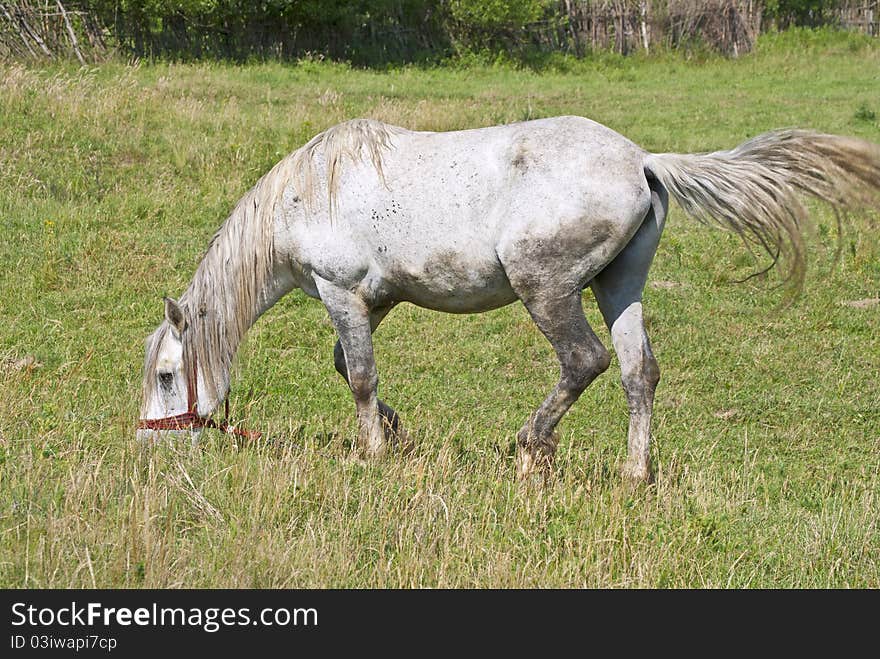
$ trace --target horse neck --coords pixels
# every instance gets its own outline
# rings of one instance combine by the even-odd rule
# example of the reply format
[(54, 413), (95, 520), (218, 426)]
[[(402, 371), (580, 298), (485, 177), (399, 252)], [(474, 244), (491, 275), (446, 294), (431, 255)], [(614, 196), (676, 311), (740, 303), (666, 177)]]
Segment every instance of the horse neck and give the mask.
[(181, 301), (186, 306), (192, 329), (188, 333), (188, 347), (198, 360), (198, 379), (199, 413), (208, 414), (215, 410), (227, 395), (230, 384), (230, 369), (236, 354), (247, 332), (260, 316), (292, 287), (274, 262), (274, 229), (272, 221), (272, 200), (261, 194), (261, 184), (257, 184), (242, 200), (214, 237)]
[(180, 302), (188, 307), (192, 330), (187, 333), (189, 341), (187, 348), (196, 356), (198, 363), (198, 412), (203, 415), (208, 415), (218, 408), (229, 393), (231, 366), (247, 332), (264, 312), (271, 308), (280, 297), (290, 290), (290, 286), (281, 278), (272, 276), (255, 296), (241, 295), (235, 271), (229, 272), (222, 268), (215, 274), (210, 268), (210, 263), (203, 262)]

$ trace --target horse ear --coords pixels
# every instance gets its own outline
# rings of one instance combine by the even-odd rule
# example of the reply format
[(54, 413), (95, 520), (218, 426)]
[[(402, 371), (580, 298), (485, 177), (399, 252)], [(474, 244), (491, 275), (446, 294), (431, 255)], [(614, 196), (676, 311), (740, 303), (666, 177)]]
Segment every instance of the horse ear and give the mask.
[(165, 309), (165, 318), (168, 322), (178, 333), (182, 333), (186, 327), (186, 323), (183, 311), (178, 302), (173, 299), (168, 297), (164, 297)]

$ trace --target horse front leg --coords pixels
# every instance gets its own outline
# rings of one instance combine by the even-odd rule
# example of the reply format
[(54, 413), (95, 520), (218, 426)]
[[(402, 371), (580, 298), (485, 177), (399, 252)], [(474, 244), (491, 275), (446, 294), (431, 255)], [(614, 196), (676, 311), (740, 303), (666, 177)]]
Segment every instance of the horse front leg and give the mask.
[(358, 423), (358, 447), (367, 458), (380, 458), (386, 450), (385, 434), (377, 396), (378, 374), (375, 362), (371, 334), (370, 310), (362, 299), (354, 293), (325, 280), (315, 277), (318, 290), (339, 337), (339, 344), (344, 354), (345, 370), (344, 376), (352, 392), (356, 404)]
[[(378, 398), (378, 408), (385, 434), (385, 439), (400, 447), (407, 449), (412, 448), (412, 442), (408, 434), (404, 429), (397, 411)], [(341, 341), (337, 340), (333, 350), (334, 365), (338, 373), (349, 383), (348, 376), (348, 367), (343, 347)], [(373, 309), (370, 314), (371, 333), (375, 331), (378, 326), (394, 305)]]

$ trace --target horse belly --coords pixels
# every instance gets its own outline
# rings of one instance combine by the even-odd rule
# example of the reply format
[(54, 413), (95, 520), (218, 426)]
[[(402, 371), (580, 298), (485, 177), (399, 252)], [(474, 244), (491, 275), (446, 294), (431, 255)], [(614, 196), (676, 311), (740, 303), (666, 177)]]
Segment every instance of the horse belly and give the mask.
[(493, 254), (476, 258), (471, 254), (447, 250), (440, 250), (424, 255), (423, 259), (379, 259), (381, 271), (381, 287), (393, 301), (405, 301), (430, 309), (454, 313), (474, 313), (494, 309), (510, 303), (517, 299), (503, 268)]

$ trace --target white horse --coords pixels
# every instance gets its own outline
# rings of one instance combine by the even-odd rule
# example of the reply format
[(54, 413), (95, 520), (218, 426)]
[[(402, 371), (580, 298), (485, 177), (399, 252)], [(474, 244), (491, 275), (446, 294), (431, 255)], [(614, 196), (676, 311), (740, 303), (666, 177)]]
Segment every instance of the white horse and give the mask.
[(377, 397), (378, 376), (370, 336), (389, 311), (401, 301), (452, 313), (484, 312), (520, 300), (557, 353), (561, 372), (559, 382), (518, 432), (518, 472), (522, 477), (549, 464), (556, 449), (555, 426), (588, 385), (609, 366), (609, 353), (588, 324), (582, 309), (582, 290), (591, 286), (618, 355), (630, 416), (626, 478), (651, 479), (649, 452), (653, 398), (660, 374), (643, 323), (642, 293), (665, 222), (669, 194), (692, 217), (732, 230), (790, 264), (789, 280), (797, 290), (805, 272), (801, 232), (808, 216), (797, 194), (812, 195), (839, 210), (875, 206), (880, 188), (880, 147), (866, 141), (799, 130), (764, 133), (731, 150), (698, 155), (651, 154), (612, 130), (588, 119), (566, 116), (458, 132), (417, 132), (361, 118), (329, 128), (280, 162), (243, 197), (213, 239), (180, 301), (165, 299), (165, 319), (147, 341), (139, 437), (149, 440), (169, 434), (199, 433), (229, 392), (229, 366), (248, 327), (282, 296), (296, 287), (324, 303), (339, 337), (334, 350), (335, 366), (351, 388), (357, 408), (360, 448), (367, 457), (381, 457), (390, 441), (404, 436), (397, 413)]

